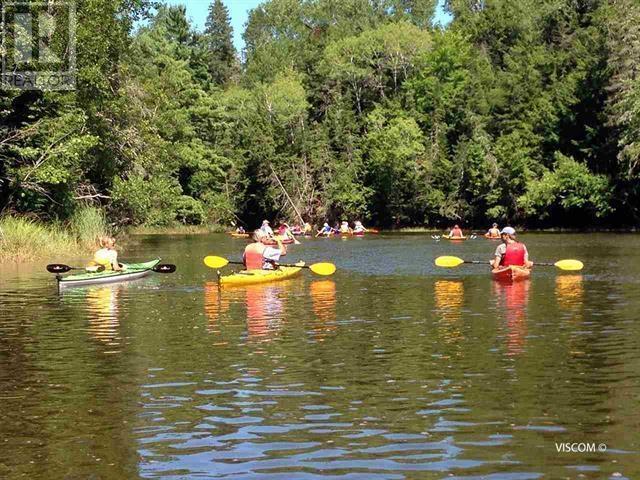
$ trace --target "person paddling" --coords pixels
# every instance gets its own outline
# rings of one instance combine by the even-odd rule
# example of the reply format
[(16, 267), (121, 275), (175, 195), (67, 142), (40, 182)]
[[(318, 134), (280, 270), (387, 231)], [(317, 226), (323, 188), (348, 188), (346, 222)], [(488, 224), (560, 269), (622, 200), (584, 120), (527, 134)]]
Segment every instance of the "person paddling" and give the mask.
[(500, 238), (500, 230), (497, 223), (493, 223), (492, 227), (488, 231), (485, 235), (486, 236), (484, 237), (497, 239)]
[(530, 268), (533, 266), (533, 262), (529, 261), (529, 257), (527, 248), (525, 244), (518, 241), (516, 237), (516, 232), (514, 228), (510, 227), (504, 227), (500, 233), (502, 243), (496, 249), (493, 260), (490, 263), (494, 270), (503, 267), (516, 266)]
[(449, 238), (464, 238), (464, 235), (462, 229), (458, 226), (460, 225), (456, 225), (450, 230), (449, 234)]
[(358, 220), (354, 222), (354, 226), (353, 233), (357, 234), (361, 234), (366, 232), (368, 231), (363, 225), (361, 221)]
[(274, 233), (272, 229), (268, 220), (263, 220), (260, 230), (262, 233), (268, 236), (273, 237)]
[(308, 236), (312, 235), (313, 229), (312, 225), (308, 222), (305, 222), (303, 229), (303, 231), (304, 235), (308, 235)]
[(274, 270), (278, 269), (278, 262), (281, 256), (287, 255), (286, 246), (282, 244), (281, 240), (277, 238), (277, 246), (271, 246), (262, 243), (271, 239), (261, 229), (254, 231), (253, 238), (254, 242), (248, 245), (245, 249), (243, 257), (243, 261), (244, 265), (247, 270)]
[(353, 231), (350, 227), (348, 222), (346, 221), (342, 221), (340, 227), (340, 233), (343, 235), (348, 235), (352, 233), (353, 233)]
[(102, 236), (99, 240), (100, 249), (95, 252), (93, 262), (105, 268), (105, 270), (122, 271), (123, 269), (118, 262), (118, 254), (115, 248), (116, 239), (108, 236)]
[(326, 236), (330, 236), (333, 232), (332, 228), (330, 226), (327, 222), (325, 222), (322, 228), (317, 232), (316, 237), (321, 235)]
[(245, 234), (246, 232), (243, 226), (238, 226), (236, 230), (236, 233), (239, 234)]

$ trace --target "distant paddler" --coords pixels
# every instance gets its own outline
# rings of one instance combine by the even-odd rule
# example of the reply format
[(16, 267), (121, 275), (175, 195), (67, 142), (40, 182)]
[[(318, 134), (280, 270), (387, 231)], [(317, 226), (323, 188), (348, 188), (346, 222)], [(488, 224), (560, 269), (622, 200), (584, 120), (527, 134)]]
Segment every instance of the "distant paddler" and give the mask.
[(100, 249), (95, 252), (93, 262), (99, 266), (103, 266), (105, 270), (122, 271), (123, 269), (118, 262), (118, 253), (115, 248), (116, 241), (115, 238), (108, 236), (104, 236), (99, 238)]
[(295, 240), (294, 234), (292, 232), (288, 224), (286, 223), (282, 223), (278, 229), (278, 235), (282, 240), (286, 239)]
[(529, 256), (527, 248), (525, 244), (517, 240), (516, 235), (516, 231), (514, 228), (507, 226), (500, 231), (500, 235), (503, 242), (496, 248), (493, 260), (490, 263), (494, 271), (506, 267), (523, 267), (530, 270), (534, 263), (529, 260)]
[(484, 236), (487, 238), (492, 239), (501, 239), (500, 230), (497, 223), (493, 223), (492, 227), (488, 231)]
[(450, 239), (465, 239), (464, 234), (461, 228), (456, 224), (450, 231), (448, 235), (449, 240)]
[(236, 229), (235, 233), (237, 234), (241, 234), (242, 235), (246, 234), (246, 232), (243, 226), (238, 226)]
[(312, 225), (308, 222), (306, 222), (304, 223), (303, 232), (305, 236), (311, 236), (313, 233), (313, 229)]
[(267, 220), (263, 220), (262, 224), (259, 230), (265, 235), (269, 237), (273, 237), (274, 233), (271, 227), (270, 226), (270, 222)]
[(271, 241), (271, 237), (266, 235), (260, 228), (253, 233), (253, 243), (249, 244), (245, 249), (243, 257), (243, 264), (247, 270), (274, 270), (278, 268), (278, 263), (281, 257), (287, 254), (286, 246), (282, 242), (280, 238), (276, 238), (277, 246), (264, 245), (266, 241)]
[(346, 221), (342, 221), (340, 225), (339, 231), (341, 235), (349, 235), (353, 233), (353, 231), (350, 227), (348, 222)]
[(361, 221), (358, 220), (354, 222), (354, 224), (353, 233), (357, 235), (361, 235), (367, 232), (368, 231), (363, 225)]
[(316, 237), (323, 236), (330, 236), (333, 234), (333, 230), (327, 222), (325, 222), (322, 228), (317, 232)]

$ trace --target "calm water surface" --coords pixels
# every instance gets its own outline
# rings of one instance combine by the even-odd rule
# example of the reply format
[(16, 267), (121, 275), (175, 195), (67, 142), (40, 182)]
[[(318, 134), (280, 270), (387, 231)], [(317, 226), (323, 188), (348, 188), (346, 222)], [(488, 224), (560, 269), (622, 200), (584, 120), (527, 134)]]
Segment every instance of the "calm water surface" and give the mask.
[[(313, 277), (310, 272), (284, 283), (218, 290), (214, 273), (201, 263), (207, 253), (238, 258), (245, 242), (220, 235), (140, 237), (122, 256), (130, 261), (160, 257), (179, 266), (178, 273), (110, 287), (71, 289), (58, 296), (53, 280), (40, 266), (0, 267), (0, 478), (56, 479), (209, 478), (248, 479), (491, 479), (640, 479), (640, 237), (631, 235), (538, 235), (524, 236), (533, 258), (540, 261), (579, 258), (587, 264), (582, 274), (562, 273), (553, 268), (538, 268), (532, 280), (512, 285), (494, 284), (484, 267), (471, 265), (445, 271), (433, 268), (433, 258), (445, 254), (488, 260), (495, 244), (481, 238), (461, 245), (434, 241), (427, 235), (384, 235), (344, 240), (309, 240), (290, 250), (290, 259), (333, 260), (340, 269), (331, 279)], [(606, 452), (557, 452), (560, 443), (604, 444)]]

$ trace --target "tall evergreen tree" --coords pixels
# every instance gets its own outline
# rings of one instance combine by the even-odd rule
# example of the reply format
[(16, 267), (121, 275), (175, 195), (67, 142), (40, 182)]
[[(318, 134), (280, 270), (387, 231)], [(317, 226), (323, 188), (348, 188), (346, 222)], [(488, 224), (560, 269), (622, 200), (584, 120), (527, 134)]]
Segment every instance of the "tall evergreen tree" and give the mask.
[(237, 64), (236, 50), (233, 44), (233, 31), (228, 10), (221, 0), (215, 0), (210, 6), (208, 15), (205, 26), (205, 35), (206, 49), (208, 53), (208, 69), (212, 79), (217, 85), (222, 85), (228, 82), (232, 76)]

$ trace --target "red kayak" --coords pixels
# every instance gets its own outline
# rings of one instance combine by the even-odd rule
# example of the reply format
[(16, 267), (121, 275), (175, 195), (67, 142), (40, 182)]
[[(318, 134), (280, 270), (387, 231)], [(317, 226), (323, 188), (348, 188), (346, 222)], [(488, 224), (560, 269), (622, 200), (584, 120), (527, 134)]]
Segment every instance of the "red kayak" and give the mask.
[(353, 232), (352, 236), (363, 237), (365, 234), (365, 232)]
[(531, 273), (531, 269), (523, 267), (515, 266), (509, 266), (507, 267), (501, 267), (497, 269), (492, 270), (492, 275), (494, 280), (510, 282), (524, 280), (530, 278)]

